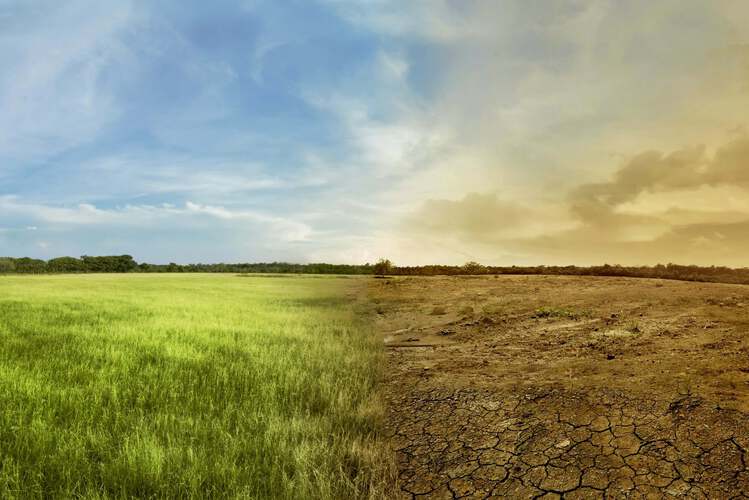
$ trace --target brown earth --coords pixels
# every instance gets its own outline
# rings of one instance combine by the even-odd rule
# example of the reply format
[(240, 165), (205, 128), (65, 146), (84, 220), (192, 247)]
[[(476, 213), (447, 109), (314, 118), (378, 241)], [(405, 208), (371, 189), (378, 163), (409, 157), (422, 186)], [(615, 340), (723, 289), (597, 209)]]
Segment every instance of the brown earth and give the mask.
[(368, 292), (389, 355), (385, 389), (388, 406), (387, 431), (397, 456), (399, 491), (404, 498), (658, 498), (666, 497), (749, 498), (749, 286), (601, 277), (504, 276), (500, 277), (413, 277), (371, 280)]

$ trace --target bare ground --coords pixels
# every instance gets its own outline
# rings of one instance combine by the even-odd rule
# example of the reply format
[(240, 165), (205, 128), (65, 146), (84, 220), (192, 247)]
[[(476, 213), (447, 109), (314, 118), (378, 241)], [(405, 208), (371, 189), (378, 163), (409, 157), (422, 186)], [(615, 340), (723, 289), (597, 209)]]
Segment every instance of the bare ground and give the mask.
[(388, 352), (386, 395), (388, 406), (388, 433), (397, 456), (399, 489), (404, 498), (653, 498), (670, 497), (715, 498), (749, 497), (749, 286), (617, 278), (583, 277), (505, 276), (501, 277), (443, 277), (372, 280), (368, 291)]

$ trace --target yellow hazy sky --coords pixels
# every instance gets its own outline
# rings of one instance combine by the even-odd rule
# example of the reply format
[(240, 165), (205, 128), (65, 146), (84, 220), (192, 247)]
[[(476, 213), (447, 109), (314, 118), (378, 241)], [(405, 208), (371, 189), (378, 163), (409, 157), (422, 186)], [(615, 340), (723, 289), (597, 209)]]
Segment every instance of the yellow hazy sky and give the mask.
[(369, 13), (361, 22), (380, 23), (378, 30), (417, 30), (427, 43), (443, 44), (449, 61), (447, 73), (429, 104), (402, 118), (418, 141), (420, 167), (386, 194), (392, 225), (381, 232), (381, 252), (402, 263), (478, 261), (499, 264), (651, 264), (665, 262), (749, 266), (749, 12), (749, 1), (686, 1), (628, 2), (591, 0), (568, 2), (466, 2), (424, 2), (414, 9), (411, 25)]

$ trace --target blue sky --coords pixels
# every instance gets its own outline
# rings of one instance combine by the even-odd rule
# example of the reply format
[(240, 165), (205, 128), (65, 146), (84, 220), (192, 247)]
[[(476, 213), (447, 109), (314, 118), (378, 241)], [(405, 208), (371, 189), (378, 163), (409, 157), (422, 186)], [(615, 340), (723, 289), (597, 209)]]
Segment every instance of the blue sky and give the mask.
[[(741, 69), (748, 56), (745, 2), (620, 2), (599, 0), (546, 3), (429, 0), (187, 1), (0, 1), (0, 255), (51, 257), (65, 255), (129, 253), (142, 262), (266, 261), (270, 260), (364, 262), (388, 255), (399, 263), (483, 261), (489, 263), (588, 262), (600, 259), (580, 252), (575, 239), (602, 245), (614, 260), (624, 261), (636, 250), (636, 260), (666, 259), (680, 237), (696, 244), (692, 260), (703, 261), (717, 254), (710, 246), (717, 229), (696, 230), (694, 224), (712, 224), (749, 221), (749, 207), (742, 206), (743, 191), (733, 193), (730, 207), (724, 190), (736, 185), (704, 182), (667, 190), (647, 185), (620, 206), (609, 206), (621, 230), (594, 240), (600, 231), (574, 207), (581, 185), (608, 183), (633, 158), (645, 151), (673, 152), (701, 146), (707, 163), (744, 128), (748, 78)], [(699, 189), (704, 200), (719, 200), (698, 215), (675, 217)], [(731, 263), (738, 254), (739, 240), (717, 259)]]
[(1, 253), (47, 257), (64, 254), (128, 252), (140, 259), (158, 261), (310, 259), (336, 239), (367, 235), (371, 224), (364, 199), (399, 173), (378, 172), (357, 127), (377, 132), (380, 123), (388, 125), (403, 94), (419, 91), (397, 75), (400, 60), (389, 52), (389, 42), (378, 34), (348, 23), (333, 5), (313, 2), (0, 2), (0, 60), (6, 70), (0, 86), (4, 112), (0, 145)]

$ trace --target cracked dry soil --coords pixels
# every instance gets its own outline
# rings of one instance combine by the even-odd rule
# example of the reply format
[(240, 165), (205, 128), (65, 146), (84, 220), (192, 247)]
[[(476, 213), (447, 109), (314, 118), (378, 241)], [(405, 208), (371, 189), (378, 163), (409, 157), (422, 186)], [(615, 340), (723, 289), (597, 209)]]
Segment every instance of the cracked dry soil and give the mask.
[(385, 385), (388, 433), (398, 466), (398, 492), (402, 498), (749, 498), (749, 286), (617, 278), (529, 276), (496, 277), (403, 277), (371, 281), (368, 292), (386, 346), (388, 367)]

